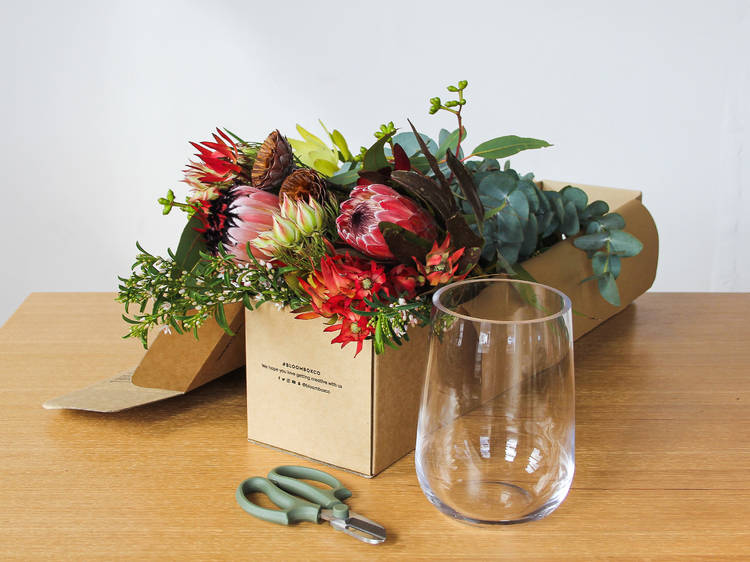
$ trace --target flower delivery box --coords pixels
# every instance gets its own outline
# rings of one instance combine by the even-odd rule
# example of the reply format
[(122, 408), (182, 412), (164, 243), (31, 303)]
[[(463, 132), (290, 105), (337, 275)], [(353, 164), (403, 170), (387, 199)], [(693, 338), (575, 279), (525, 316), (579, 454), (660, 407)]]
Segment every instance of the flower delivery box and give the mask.
[[(248, 439), (371, 477), (414, 449), (419, 402), (428, 353), (429, 328), (409, 329), (410, 340), (398, 349), (387, 348), (383, 354), (375, 354), (370, 340), (355, 358), (350, 346), (344, 349), (330, 343), (331, 336), (323, 331), (323, 320), (298, 320), (288, 311), (267, 303), (256, 310), (245, 312), (248, 431)], [(584, 315), (574, 315), (574, 337), (578, 338), (621, 310), (650, 287), (655, 277), (658, 252), (658, 234), (653, 220), (641, 201), (641, 192), (574, 184), (586, 191), (591, 200), (603, 200), (625, 219), (628, 231), (643, 242), (643, 250), (636, 256), (624, 260), (619, 278), (621, 307), (612, 306), (601, 297), (595, 282), (580, 283), (592, 274), (591, 260), (568, 240), (559, 243), (542, 254), (523, 262), (523, 268), (537, 281), (559, 289), (571, 297), (574, 309)], [(542, 189), (559, 190), (568, 183), (544, 180)]]

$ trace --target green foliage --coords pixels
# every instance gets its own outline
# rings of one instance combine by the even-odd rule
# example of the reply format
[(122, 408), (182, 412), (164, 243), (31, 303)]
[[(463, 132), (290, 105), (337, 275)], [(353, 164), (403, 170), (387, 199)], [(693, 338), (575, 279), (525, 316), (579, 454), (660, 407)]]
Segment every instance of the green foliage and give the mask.
[(535, 149), (552, 146), (547, 141), (530, 138), (524, 138), (513, 135), (508, 135), (486, 141), (477, 146), (472, 152), (470, 156), (475, 156), (487, 159), (493, 159), (506, 158), (524, 150)]
[(357, 162), (351, 162), (343, 165), (339, 172), (327, 179), (329, 182), (337, 186), (347, 186), (356, 183), (359, 176), (359, 172), (361, 169), (361, 164)]
[(326, 176), (332, 176), (338, 171), (339, 167), (338, 163), (339, 159), (338, 151), (332, 149), (327, 145), (318, 137), (308, 131), (299, 125), (295, 127), (304, 140), (287, 138), (292, 147), (296, 155), (303, 164), (317, 171)]
[(409, 326), (417, 325), (421, 327), (430, 323), (431, 300), (429, 295), (421, 295), (407, 302), (404, 298), (398, 299), (385, 294), (381, 294), (371, 299), (365, 299), (366, 304), (372, 309), (366, 311), (352, 308), (352, 311), (359, 315), (369, 317), (368, 324), (374, 328), (373, 337), (373, 345), (375, 352), (379, 354), (385, 351), (386, 345), (395, 348), (402, 345), (403, 341), (409, 341), (407, 330)]
[(364, 156), (362, 168), (363, 171), (377, 171), (387, 167), (388, 165), (388, 161), (385, 154), (385, 144), (390, 141), (392, 137), (392, 133), (381, 136), (367, 151)]
[(206, 252), (207, 248), (206, 241), (202, 233), (197, 230), (203, 225), (195, 214), (187, 223), (182, 233), (174, 259), (176, 266), (185, 271), (191, 271), (201, 258), (201, 253)]
[(322, 120), (319, 120), (321, 127), (325, 130), (334, 146), (339, 150), (339, 159), (343, 162), (354, 162), (354, 157), (349, 150), (348, 145), (343, 135), (338, 130), (334, 129), (333, 132), (329, 132)]
[(224, 303), (241, 302), (251, 310), (268, 300), (294, 309), (309, 305), (309, 298), (290, 287), (286, 278), (289, 268), (273, 268), (259, 262), (249, 254), (253, 266), (238, 264), (220, 248), (219, 254), (215, 256), (200, 252), (199, 261), (189, 270), (184, 269), (169, 250), (167, 258), (152, 255), (138, 245), (139, 251), (130, 276), (126, 278), (120, 277), (119, 293), (116, 300), (126, 305), (126, 314), (133, 305), (138, 306), (138, 312), (122, 318), (129, 324), (129, 332), (123, 337), (137, 337), (146, 347), (148, 332), (156, 327), (181, 333), (191, 331), (197, 336), (197, 329), (213, 316), (224, 330), (231, 334), (224, 312)]
[[(543, 191), (534, 183), (532, 174), (520, 176), (511, 168), (501, 169), (496, 159), (466, 162), (466, 168), (473, 176), (485, 213), (484, 220), (476, 220), (477, 212), (465, 197), (460, 199), (464, 212), (474, 218), (473, 227), (485, 237), (481, 264), (485, 270), (497, 269), (512, 272), (514, 265), (546, 249), (564, 238), (572, 237), (576, 247), (587, 252), (592, 262), (593, 275), (581, 282), (596, 280), (602, 297), (617, 307), (620, 303), (616, 282), (621, 270), (621, 258), (638, 255), (643, 245), (632, 235), (624, 231), (625, 221), (621, 215), (609, 212), (609, 206), (603, 201), (588, 202), (588, 195), (579, 188), (567, 186), (560, 191)], [(455, 183), (451, 188), (458, 193)]]

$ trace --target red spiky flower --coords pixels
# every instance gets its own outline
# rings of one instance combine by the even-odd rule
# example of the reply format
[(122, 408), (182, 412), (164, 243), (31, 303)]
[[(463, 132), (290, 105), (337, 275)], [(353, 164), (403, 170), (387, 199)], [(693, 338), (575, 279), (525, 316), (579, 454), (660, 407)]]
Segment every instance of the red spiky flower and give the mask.
[(217, 128), (217, 134), (213, 134), (214, 141), (206, 141), (201, 143), (191, 142), (192, 146), (199, 151), (194, 155), (199, 159), (189, 163), (184, 171), (186, 177), (183, 181), (192, 187), (194, 191), (195, 199), (211, 199), (218, 195), (216, 187), (210, 184), (227, 184), (237, 178), (242, 172), (242, 168), (239, 163), (239, 149), (232, 139), (225, 133)]
[(311, 298), (312, 312), (300, 313), (296, 318), (309, 319), (322, 317), (335, 319), (336, 323), (326, 328), (326, 332), (339, 331), (339, 335), (333, 339), (331, 343), (341, 343), (342, 347), (351, 342), (357, 342), (356, 356), (361, 350), (364, 342), (373, 332), (373, 328), (369, 324), (369, 318), (358, 314), (351, 309), (366, 311), (371, 309), (365, 300), (382, 291), (388, 295), (387, 280), (384, 268), (375, 262), (353, 257), (348, 254), (327, 255), (321, 260), (320, 269), (314, 271), (305, 279), (299, 279), (300, 286)]
[(438, 246), (437, 242), (433, 242), (433, 247), (427, 255), (425, 261), (425, 265), (414, 259), (418, 271), (430, 285), (435, 286), (444, 284), (465, 278), (469, 271), (459, 275), (455, 275), (458, 265), (458, 261), (464, 253), (465, 248), (459, 248), (451, 253), (450, 244), (450, 235), (446, 233), (446, 237), (442, 244)]

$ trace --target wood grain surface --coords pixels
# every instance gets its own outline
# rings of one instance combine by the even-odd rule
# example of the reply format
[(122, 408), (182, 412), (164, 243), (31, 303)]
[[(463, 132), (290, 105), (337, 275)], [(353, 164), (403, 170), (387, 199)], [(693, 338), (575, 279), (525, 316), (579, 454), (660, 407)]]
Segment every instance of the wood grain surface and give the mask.
[(750, 294), (646, 294), (633, 305), (576, 343), (577, 411), (577, 470), (570, 496), (557, 511), (542, 521), (506, 527), (480, 528), (460, 524), (437, 511), (420, 492), (411, 453), (371, 481), (330, 468), (355, 494), (348, 502), (352, 509), (386, 526), (390, 538), (382, 546), (368, 546), (326, 526), (307, 523), (288, 528), (259, 521), (242, 512), (233, 498), (239, 481), (283, 463), (313, 464), (246, 441), (244, 379), (241, 372), (224, 377), (184, 396), (118, 414), (42, 410), (41, 402), (132, 367), (143, 353), (138, 342), (120, 339), (125, 329), (111, 294), (37, 294), (32, 294), (0, 331), (0, 559), (340, 559), (543, 558), (565, 560), (592, 558), (652, 559), (701, 558), (750, 559)]

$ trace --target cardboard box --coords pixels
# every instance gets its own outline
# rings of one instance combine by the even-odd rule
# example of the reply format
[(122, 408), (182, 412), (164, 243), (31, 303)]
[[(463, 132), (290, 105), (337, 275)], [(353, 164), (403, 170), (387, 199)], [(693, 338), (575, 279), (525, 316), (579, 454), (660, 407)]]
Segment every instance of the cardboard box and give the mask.
[[(399, 349), (387, 349), (384, 354), (375, 355), (370, 341), (355, 359), (352, 349), (330, 344), (331, 334), (323, 332), (323, 320), (297, 320), (288, 312), (267, 303), (255, 311), (246, 311), (246, 356), (249, 439), (367, 476), (374, 476), (414, 448), (419, 402), (428, 353), (428, 328), (409, 330), (410, 341)], [(580, 284), (581, 280), (592, 274), (590, 260), (567, 239), (541, 255), (526, 261), (523, 266), (537, 281), (558, 288), (571, 297), (574, 309), (583, 315), (574, 315), (574, 337), (578, 338), (624, 308), (652, 285), (656, 272), (658, 252), (658, 234), (652, 218), (641, 202), (641, 192), (576, 184), (588, 193), (590, 200), (602, 199), (625, 218), (627, 230), (644, 242), (644, 249), (638, 256), (624, 259), (618, 283), (622, 306), (614, 307), (602, 299), (594, 282)], [(559, 189), (569, 184), (544, 180), (542, 189)]]
[(227, 320), (236, 337), (230, 336), (214, 322), (208, 322), (199, 329), (199, 340), (195, 339), (192, 334), (156, 333), (138, 365), (92, 385), (57, 398), (46, 401), (42, 406), (47, 409), (75, 409), (106, 413), (116, 412), (181, 395), (225, 374), (242, 367), (245, 361), (244, 346), (244, 307), (240, 302), (225, 306)]
[[(157, 334), (137, 366), (93, 385), (44, 403), (46, 409), (72, 408), (101, 412), (114, 412), (177, 396), (243, 366), (247, 353), (248, 435), (249, 439), (369, 476), (375, 475), (414, 448), (419, 400), (426, 364), (429, 329), (410, 329), (410, 341), (398, 350), (390, 349), (377, 357), (369, 343), (355, 359), (351, 347), (343, 349), (330, 344), (331, 335), (323, 332), (322, 320), (301, 321), (269, 304), (251, 313), (238, 303), (226, 307), (228, 321), (236, 337), (229, 336), (213, 322), (202, 327), (197, 342), (191, 334)], [(594, 283), (578, 284), (591, 273), (591, 265), (585, 254), (566, 240), (522, 265), (540, 282), (557, 287), (570, 296), (575, 310), (584, 314), (574, 316), (574, 335), (576, 339), (625, 307), (652, 285), (657, 268), (658, 234), (652, 218), (641, 202), (641, 192), (574, 184), (584, 189), (592, 200), (603, 199), (626, 219), (626, 229), (645, 243), (640, 255), (624, 260), (618, 282), (623, 306), (614, 308), (601, 298)], [(543, 189), (561, 189), (565, 182), (542, 181)]]

